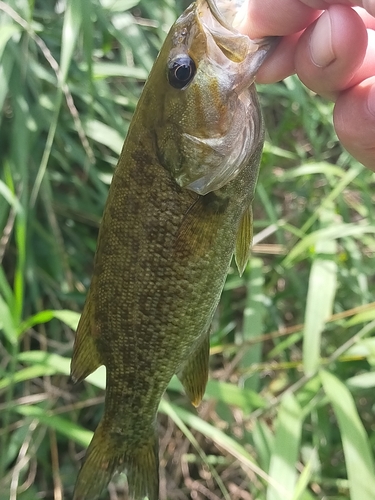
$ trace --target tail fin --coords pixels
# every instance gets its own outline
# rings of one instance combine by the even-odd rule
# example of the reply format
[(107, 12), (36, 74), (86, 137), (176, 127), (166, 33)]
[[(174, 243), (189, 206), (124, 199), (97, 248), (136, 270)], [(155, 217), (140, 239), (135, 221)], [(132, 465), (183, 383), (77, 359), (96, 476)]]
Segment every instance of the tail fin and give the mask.
[(136, 449), (127, 449), (126, 442), (119, 442), (119, 438), (114, 439), (104, 428), (103, 421), (101, 421), (88, 448), (85, 460), (78, 476), (74, 492), (73, 500), (97, 500), (116, 472), (126, 472), (129, 490), (129, 500), (144, 500), (145, 496), (150, 500), (159, 500), (159, 475), (158, 442), (156, 434), (151, 437), (148, 442)]

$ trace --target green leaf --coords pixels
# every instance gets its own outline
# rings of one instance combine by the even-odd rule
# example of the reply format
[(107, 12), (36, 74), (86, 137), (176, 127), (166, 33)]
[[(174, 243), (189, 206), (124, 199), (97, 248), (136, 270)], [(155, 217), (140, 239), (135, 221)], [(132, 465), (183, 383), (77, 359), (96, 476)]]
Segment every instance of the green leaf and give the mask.
[(283, 491), (282, 487), (262, 470), (256, 463), (252, 456), (242, 445), (219, 429), (213, 426), (199, 417), (191, 413), (186, 410), (174, 405), (163, 399), (160, 403), (159, 410), (164, 413), (171, 414), (169, 407), (172, 407), (173, 410), (184, 423), (201, 433), (208, 438), (213, 440), (216, 444), (224, 449), (233, 456), (238, 459), (243, 466), (247, 467), (271, 484), (272, 484), (275, 489)]
[(81, 0), (68, 0), (64, 17), (64, 21), (62, 34), (61, 51), (61, 61), (60, 66), (61, 78), (60, 85), (64, 84), (66, 81), (74, 50), (79, 33), (82, 21)]
[[(251, 258), (250, 270), (246, 284), (247, 295), (246, 299), (245, 308), (243, 314), (243, 331), (241, 341), (246, 342), (256, 337), (258, 337), (264, 333), (264, 327), (263, 320), (265, 313), (264, 279), (263, 260), (256, 258)], [(261, 361), (263, 346), (261, 342), (254, 345), (242, 347), (243, 355), (240, 362), (240, 367), (246, 370)], [(258, 391), (259, 387), (259, 372), (246, 378), (242, 377), (240, 383), (248, 389)]]
[(345, 460), (349, 482), (350, 496), (351, 500), (373, 500), (375, 489), (375, 478), (374, 461), (366, 432), (360, 419), (353, 399), (349, 391), (339, 379), (330, 373), (322, 370), (320, 374), (323, 387), (326, 394), (333, 407), (337, 419), (343, 445)]
[(97, 120), (91, 120), (86, 123), (86, 127), (85, 129), (87, 136), (91, 138), (97, 142), (106, 146), (118, 155), (121, 153), (122, 148), (124, 141), (124, 136), (120, 135), (116, 130)]
[(347, 223), (345, 224), (336, 224), (329, 227), (312, 232), (306, 236), (298, 243), (295, 246), (289, 253), (282, 263), (285, 267), (290, 267), (296, 259), (311, 246), (316, 245), (317, 241), (330, 240), (347, 237), (348, 236), (359, 237), (365, 234), (375, 234), (375, 226), (368, 224), (361, 224)]
[(36, 325), (46, 323), (50, 321), (55, 318), (58, 319), (67, 325), (73, 330), (76, 330), (79, 322), (80, 314), (76, 312), (68, 310), (46, 310), (38, 313), (30, 317), (21, 323), (18, 333), (20, 335), (24, 333), (28, 330)]
[(63, 357), (57, 354), (34, 350), (35, 351), (26, 351), (19, 354), (17, 358), (20, 362), (34, 365), (42, 370), (44, 369), (47, 371), (50, 369), (54, 370), (48, 374), (52, 374), (58, 373), (69, 376), (70, 374), (70, 358)]
[[(254, 391), (245, 388), (241, 388), (233, 384), (210, 379), (207, 384), (204, 399), (213, 399), (224, 403), (228, 405), (239, 407), (246, 413), (248, 413), (256, 408), (263, 408), (267, 406), (267, 401), (261, 396)], [(177, 391), (184, 394), (184, 391), (180, 382), (177, 377), (173, 377), (169, 384), (168, 389), (170, 390)]]
[(10, 308), (1, 295), (0, 296), (0, 330), (4, 330), (3, 331), (6, 337), (11, 344), (16, 345), (17, 343), (17, 330), (15, 325)]
[(297, 478), (296, 465), (298, 458), (298, 452), (300, 444), (303, 418), (301, 408), (292, 393), (286, 393), (282, 400), (278, 413), (276, 424), (275, 442), (273, 452), (271, 457), (269, 473), (273, 480), (281, 486), (281, 490), (277, 490), (273, 486), (269, 486), (267, 493), (267, 500), (292, 500), (293, 498)]
[(148, 72), (143, 68), (127, 66), (123, 64), (107, 63), (97, 63), (93, 65), (93, 74), (95, 78), (106, 78), (110, 77), (119, 76), (129, 78), (133, 78), (141, 80), (147, 80)]
[(353, 390), (366, 389), (371, 389), (375, 387), (375, 372), (365, 372), (367, 373), (363, 373), (353, 376), (346, 380), (346, 383), (349, 388)]
[(14, 411), (26, 417), (36, 418), (43, 424), (54, 429), (61, 434), (74, 441), (84, 447), (88, 446), (93, 436), (93, 432), (87, 430), (71, 421), (58, 416), (53, 415), (53, 412), (46, 411), (46, 409), (35, 405), (19, 405), (14, 407)]
[(68, 310), (56, 310), (51, 312), (53, 313), (53, 314), (56, 319), (58, 319), (64, 323), (68, 326), (73, 330), (76, 330), (77, 328), (80, 317), (80, 313)]
[(141, 0), (100, 0), (100, 1), (104, 8), (105, 8), (113, 12), (123, 12), (132, 8), (138, 5), (140, 1)]
[(33, 366), (18, 370), (18, 371), (10, 376), (2, 378), (0, 381), (0, 390), (1, 390), (16, 383), (22, 382), (27, 380), (31, 380), (42, 376), (51, 375), (55, 374), (58, 370), (56, 368), (47, 366), (39, 365)]
[[(317, 242), (315, 250), (318, 255), (312, 265), (309, 278), (305, 315), (303, 345), (303, 361), (304, 371), (307, 376), (314, 374), (318, 370), (320, 363), (320, 351), (321, 335), (325, 327), (326, 322), (333, 312), (333, 307), (337, 283), (337, 263), (333, 260), (337, 251), (337, 241), (329, 239), (322, 239)], [(320, 217), (322, 225), (328, 226), (334, 222), (335, 216), (333, 206), (323, 212)]]
[(348, 327), (356, 325), (362, 323), (366, 323), (375, 319), (375, 304), (372, 309), (357, 314), (350, 319), (346, 322), (346, 327)]

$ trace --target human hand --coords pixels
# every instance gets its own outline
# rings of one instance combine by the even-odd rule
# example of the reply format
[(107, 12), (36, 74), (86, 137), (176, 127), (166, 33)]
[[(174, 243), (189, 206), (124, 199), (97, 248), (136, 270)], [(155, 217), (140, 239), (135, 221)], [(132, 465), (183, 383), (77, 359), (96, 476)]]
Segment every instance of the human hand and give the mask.
[(307, 87), (319, 94), (335, 101), (334, 114), (334, 124), (338, 137), (346, 149), (363, 164), (375, 171), (375, 0), (249, 0), (248, 16), (242, 24), (239, 31), (248, 34), (252, 39), (270, 35), (284, 36), (275, 51), (266, 61), (257, 75), (257, 82), (268, 83), (276, 82), (295, 72)]

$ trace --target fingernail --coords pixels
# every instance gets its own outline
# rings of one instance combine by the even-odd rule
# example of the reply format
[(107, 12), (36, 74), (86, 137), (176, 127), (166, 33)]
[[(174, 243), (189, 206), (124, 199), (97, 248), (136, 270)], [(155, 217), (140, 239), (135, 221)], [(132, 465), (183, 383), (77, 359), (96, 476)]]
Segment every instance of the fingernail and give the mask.
[(333, 51), (331, 31), (332, 31), (330, 14), (326, 10), (317, 21), (310, 38), (310, 50), (311, 58), (314, 64), (319, 67), (326, 67), (335, 59), (335, 55)]
[(370, 112), (372, 114), (375, 116), (375, 85), (373, 85), (370, 90), (368, 96), (367, 101), (367, 105)]

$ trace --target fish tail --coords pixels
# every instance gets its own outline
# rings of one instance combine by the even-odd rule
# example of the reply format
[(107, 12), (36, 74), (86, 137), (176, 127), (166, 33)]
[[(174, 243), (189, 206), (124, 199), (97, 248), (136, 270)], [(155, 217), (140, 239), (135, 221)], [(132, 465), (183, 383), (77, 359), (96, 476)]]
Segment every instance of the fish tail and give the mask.
[(74, 491), (73, 500), (95, 500), (99, 497), (116, 472), (126, 472), (129, 491), (129, 500), (143, 500), (146, 496), (150, 500), (159, 500), (159, 474), (158, 439), (155, 432), (149, 441), (138, 448), (128, 450), (118, 438), (114, 439), (108, 431), (104, 428), (102, 420), (95, 432), (87, 451), (84, 463), (79, 473)]

